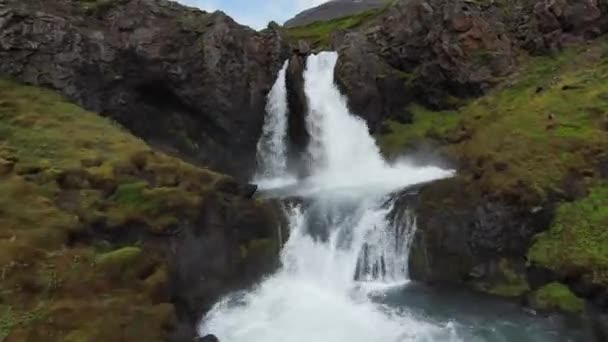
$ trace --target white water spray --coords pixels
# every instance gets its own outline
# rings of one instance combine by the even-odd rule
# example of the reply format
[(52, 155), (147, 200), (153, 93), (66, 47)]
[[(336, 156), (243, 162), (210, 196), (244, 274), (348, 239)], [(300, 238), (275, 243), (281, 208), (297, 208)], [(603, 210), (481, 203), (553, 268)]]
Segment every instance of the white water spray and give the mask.
[(309, 148), (312, 165), (310, 178), (301, 181), (301, 190), (293, 192), (305, 195), (306, 205), (287, 207), (291, 234), (281, 254), (282, 268), (252, 291), (227, 297), (210, 311), (201, 324), (201, 334), (213, 333), (223, 342), (354, 342), (459, 341), (451, 327), (431, 322), (404, 310), (398, 312), (370, 300), (370, 292), (389, 285), (407, 281), (407, 261), (409, 248), (416, 225), (415, 217), (405, 206), (396, 204), (397, 197), (394, 192), (411, 185), (450, 176), (452, 172), (433, 167), (417, 167), (405, 164), (390, 165), (384, 161), (364, 121), (350, 114), (344, 98), (334, 84), (333, 72), (337, 58), (336, 53), (322, 53), (308, 58), (305, 74), (305, 87), (310, 111), (306, 124), (312, 139)]

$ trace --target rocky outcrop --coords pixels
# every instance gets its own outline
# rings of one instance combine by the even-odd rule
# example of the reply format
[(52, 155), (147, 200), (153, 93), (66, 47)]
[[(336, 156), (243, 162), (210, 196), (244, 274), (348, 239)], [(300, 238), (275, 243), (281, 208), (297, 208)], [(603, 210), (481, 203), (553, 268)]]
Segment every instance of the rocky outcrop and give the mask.
[(549, 204), (530, 209), (508, 201), (488, 198), (479, 192), (475, 184), (458, 177), (437, 182), (423, 188), (417, 202), (418, 228), (412, 247), (410, 269), (414, 279), (431, 283), (438, 282), (458, 284), (470, 283), (491, 292), (493, 285), (507, 283), (513, 279), (502, 279), (505, 275), (505, 260), (509, 264), (507, 272), (518, 274), (526, 274), (526, 255), (535, 235), (548, 229), (553, 218), (554, 208)]
[(380, 8), (386, 5), (386, 0), (332, 0), (310, 9), (308, 9), (298, 14), (293, 18), (285, 22), (284, 27), (294, 27), (306, 25), (319, 21), (325, 21), (356, 14), (368, 10)]
[(306, 117), (308, 113), (308, 102), (305, 91), (304, 77), (304, 73), (306, 65), (306, 59), (310, 52), (310, 46), (304, 41), (299, 41), (293, 50), (289, 63), (286, 75), (286, 81), (288, 108), (289, 115), (288, 120), (288, 165), (290, 169), (299, 172), (305, 169), (304, 165), (300, 165), (304, 159), (304, 153), (306, 152), (310, 137), (306, 125)]
[(259, 33), (238, 24), (221, 12), (211, 14), (162, 0), (94, 1), (25, 1), (9, 0), (0, 5), (0, 73), (31, 84), (53, 88), (88, 109), (111, 117), (156, 147), (204, 165), (241, 177), (247, 177), (254, 167), (255, 147), (263, 123), (265, 98), (288, 51), (277, 31), (272, 29)]
[(516, 70), (518, 57), (524, 49), (534, 54), (555, 53), (567, 46), (598, 36), (608, 30), (608, 5), (598, 0), (555, 0), (535, 1), (523, 0), (503, 2), (479, 1), (414, 0), (397, 2), (378, 17), (355, 29), (332, 36), (332, 47), (340, 52), (336, 78), (349, 99), (349, 103), (353, 111), (367, 120), (372, 130), (378, 131), (381, 122), (388, 118), (401, 122), (409, 122), (411, 117), (404, 107), (413, 101), (434, 109), (455, 108), (461, 99), (479, 96)]
[(280, 245), (279, 238), (279, 218), (265, 205), (261, 205), (245, 197), (218, 192), (207, 198), (196, 221), (189, 225), (173, 240), (171, 249), (173, 262), (169, 285), (172, 302), (175, 306), (179, 324), (173, 334), (173, 341), (191, 341), (196, 333), (197, 325), (201, 318), (221, 296), (252, 285), (263, 276), (269, 274), (278, 266), (278, 258)]
[(596, 37), (608, 30), (608, 5), (604, 2), (597, 0), (545, 0), (541, 1), (519, 0), (505, 5), (502, 12), (504, 21), (520, 42), (524, 48), (535, 54), (555, 53), (567, 46), (581, 42), (587, 39)]
[(405, 105), (413, 99), (434, 108), (450, 107), (450, 97), (466, 97), (480, 94), (514, 69), (516, 53), (512, 39), (506, 34), (506, 29), (497, 23), (492, 14), (484, 11), (475, 3), (464, 1), (427, 0), (401, 1), (374, 23), (334, 40), (334, 46), (339, 49), (340, 58), (337, 70), (337, 79), (344, 90), (349, 96), (351, 106), (356, 113), (367, 119), (375, 130), (383, 119), (393, 116), (402, 116)]

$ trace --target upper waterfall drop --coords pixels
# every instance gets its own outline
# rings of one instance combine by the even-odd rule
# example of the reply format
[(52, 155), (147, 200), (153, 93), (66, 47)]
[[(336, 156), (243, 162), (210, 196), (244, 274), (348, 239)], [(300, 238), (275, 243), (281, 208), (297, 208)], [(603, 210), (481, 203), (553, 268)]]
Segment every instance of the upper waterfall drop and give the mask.
[(288, 176), (287, 167), (287, 132), (288, 112), (286, 82), (286, 72), (290, 61), (285, 61), (270, 92), (267, 97), (266, 114), (262, 134), (257, 145), (257, 170), (253, 180), (264, 187), (279, 186), (286, 182), (292, 182), (293, 178)]
[(306, 95), (308, 100), (309, 112), (307, 119), (307, 128), (311, 139), (308, 149), (311, 166), (311, 182), (321, 188), (343, 188), (367, 186), (373, 186), (387, 190), (392, 190), (415, 184), (451, 176), (453, 171), (432, 167), (421, 167), (402, 162), (391, 166), (384, 160), (374, 139), (370, 134), (366, 122), (349, 111), (346, 99), (335, 84), (334, 71), (338, 58), (337, 52), (321, 52), (308, 57), (304, 74)]

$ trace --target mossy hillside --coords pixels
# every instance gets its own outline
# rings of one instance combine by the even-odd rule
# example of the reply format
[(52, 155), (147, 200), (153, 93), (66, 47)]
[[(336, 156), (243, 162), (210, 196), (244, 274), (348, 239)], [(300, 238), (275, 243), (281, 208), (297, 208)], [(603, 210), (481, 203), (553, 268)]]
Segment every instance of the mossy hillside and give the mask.
[(529, 252), (528, 259), (530, 263), (550, 269), (562, 277), (573, 279), (579, 277), (589, 284), (608, 286), (608, 184), (604, 183), (591, 188), (588, 196), (582, 199), (573, 202), (560, 204), (556, 217), (549, 231), (543, 233), (538, 236)]
[(581, 179), (592, 178), (596, 175), (595, 164), (606, 154), (608, 142), (605, 126), (608, 109), (608, 63), (602, 55), (607, 45), (605, 41), (597, 41), (592, 44), (571, 49), (555, 57), (523, 58), (521, 72), (488, 94), (454, 111), (444, 112), (432, 112), (413, 106), (414, 124), (389, 123), (392, 132), (378, 137), (383, 152), (393, 154), (413, 148), (422, 140), (427, 139), (439, 143), (443, 153), (460, 162), (464, 172), (468, 172), (476, 180), (483, 192), (490, 196), (513, 199), (528, 203), (537, 203), (552, 194), (561, 194), (563, 181), (567, 174), (573, 172), (581, 174)]
[(361, 26), (382, 14), (394, 1), (389, 1), (385, 7), (381, 8), (368, 10), (354, 15), (342, 17), (326, 21), (319, 21), (306, 25), (286, 29), (285, 33), (288, 39), (295, 41), (300, 40), (308, 41), (314, 48), (328, 48), (330, 45), (332, 33), (342, 30), (350, 30)]
[(416, 146), (428, 140), (439, 139), (447, 139), (448, 135), (459, 122), (461, 118), (456, 111), (435, 112), (417, 104), (414, 104), (405, 109), (412, 115), (413, 125), (400, 123), (389, 119), (386, 123), (389, 133), (378, 135), (378, 142), (385, 154), (390, 157), (395, 157)]
[(573, 294), (567, 286), (557, 283), (551, 283), (536, 291), (531, 297), (532, 305), (538, 309), (552, 311), (556, 310), (573, 313), (581, 313), (584, 307), (584, 301)]
[[(166, 293), (167, 267), (162, 251), (149, 244), (149, 236), (163, 237), (174, 232), (182, 219), (187, 220), (196, 217), (201, 204), (224, 176), (193, 166), (152, 150), (143, 142), (112, 122), (69, 103), (53, 92), (0, 80), (0, 305), (3, 309), (0, 329), (6, 341), (40, 340), (59, 341), (162, 340), (174, 319), (173, 310)], [(21, 319), (44, 308), (37, 320)]]

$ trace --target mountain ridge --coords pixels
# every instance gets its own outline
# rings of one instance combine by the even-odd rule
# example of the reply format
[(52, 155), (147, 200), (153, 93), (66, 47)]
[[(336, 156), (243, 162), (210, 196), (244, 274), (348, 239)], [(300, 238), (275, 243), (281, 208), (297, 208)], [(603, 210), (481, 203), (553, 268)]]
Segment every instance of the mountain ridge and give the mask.
[(307, 25), (317, 21), (325, 21), (356, 14), (367, 10), (376, 9), (385, 6), (390, 0), (332, 0), (315, 7), (302, 11), (295, 16), (284, 23), (285, 27), (289, 28)]

